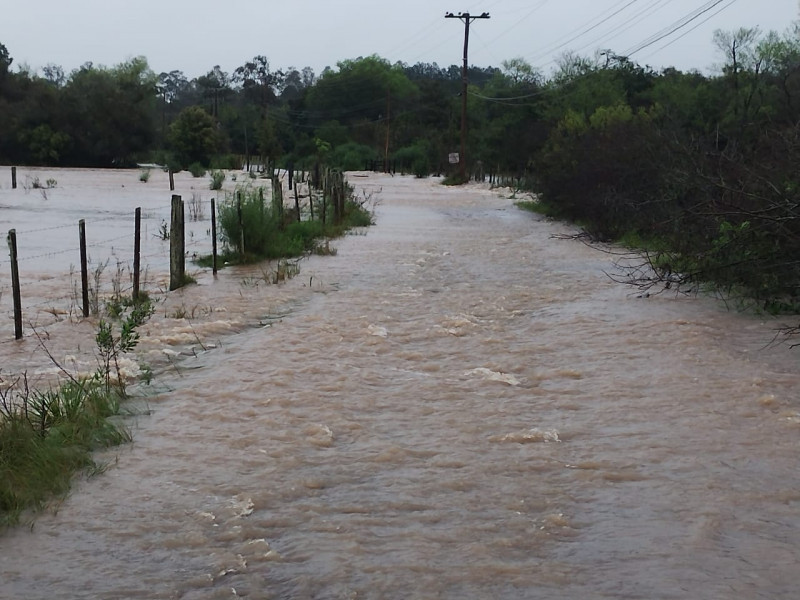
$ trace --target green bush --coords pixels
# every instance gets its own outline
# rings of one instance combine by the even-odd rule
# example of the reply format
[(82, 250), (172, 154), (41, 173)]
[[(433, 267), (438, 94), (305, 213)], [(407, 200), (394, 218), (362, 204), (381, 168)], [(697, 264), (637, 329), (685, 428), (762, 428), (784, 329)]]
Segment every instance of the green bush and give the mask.
[(241, 169), (243, 165), (241, 157), (234, 154), (222, 154), (212, 158), (210, 165), (212, 170), (237, 170)]
[(212, 170), (210, 176), (211, 174), (210, 190), (220, 190), (224, 181), (226, 177), (225, 173), (220, 170)]
[(349, 142), (336, 147), (330, 154), (328, 158), (328, 163), (333, 167), (343, 171), (350, 171), (363, 170), (366, 163), (379, 158), (376, 152), (368, 146), (353, 142)]
[[(218, 216), (222, 240), (226, 247), (225, 259), (230, 262), (237, 258), (243, 261), (296, 257), (315, 250), (321, 238), (341, 236), (348, 228), (372, 225), (372, 213), (366, 208), (367, 200), (359, 202), (352, 198), (345, 201), (344, 215), (340, 224), (323, 223), (317, 220), (309, 221), (285, 220), (273, 210), (272, 203), (264, 200), (264, 188), (239, 187), (233, 194), (228, 194), (219, 207)], [(239, 251), (243, 232), (244, 240), (244, 255)], [(241, 210), (241, 227), (238, 210)]]
[(204, 166), (200, 162), (196, 162), (189, 165), (188, 169), (190, 173), (191, 173), (193, 177), (198, 178), (205, 176), (206, 170)]
[(419, 178), (430, 175), (430, 166), (433, 162), (432, 145), (427, 141), (420, 141), (415, 144), (398, 149), (394, 154), (394, 159), (403, 173), (410, 172)]

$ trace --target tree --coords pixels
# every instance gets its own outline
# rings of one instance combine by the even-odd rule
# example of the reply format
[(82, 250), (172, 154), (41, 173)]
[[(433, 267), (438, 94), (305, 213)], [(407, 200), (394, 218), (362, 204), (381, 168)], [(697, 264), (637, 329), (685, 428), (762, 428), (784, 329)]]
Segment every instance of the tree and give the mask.
[(268, 104), (275, 101), (277, 92), (282, 85), (285, 77), (284, 73), (280, 71), (275, 72), (271, 71), (270, 65), (266, 56), (258, 55), (235, 70), (233, 76), (233, 81), (241, 85), (246, 98), (258, 105), (261, 109), (262, 116), (266, 115)]
[(44, 79), (57, 88), (62, 88), (66, 81), (66, 76), (62, 67), (59, 65), (53, 63), (49, 63), (42, 68), (42, 72)]
[(13, 61), (5, 45), (0, 42), (0, 84), (10, 71), (10, 67)]
[(210, 114), (200, 107), (193, 106), (184, 109), (170, 126), (169, 135), (169, 141), (177, 156), (180, 165), (184, 168), (193, 163), (198, 162), (208, 167), (211, 157), (221, 150), (222, 142), (215, 120)]
[(221, 69), (219, 65), (215, 65), (206, 75), (197, 78), (195, 81), (203, 96), (210, 99), (210, 111), (213, 116), (218, 116), (219, 112), (219, 104), (232, 94), (232, 90), (230, 86), (231, 80), (229, 74)]
[(155, 128), (153, 116), (156, 100), (156, 77), (142, 56), (117, 65), (113, 68), (95, 67), (90, 63), (72, 72), (61, 96), (64, 104), (63, 123), (58, 124), (73, 141), (74, 145), (69, 157), (71, 165), (119, 166), (133, 162), (135, 154), (149, 150), (155, 138)]

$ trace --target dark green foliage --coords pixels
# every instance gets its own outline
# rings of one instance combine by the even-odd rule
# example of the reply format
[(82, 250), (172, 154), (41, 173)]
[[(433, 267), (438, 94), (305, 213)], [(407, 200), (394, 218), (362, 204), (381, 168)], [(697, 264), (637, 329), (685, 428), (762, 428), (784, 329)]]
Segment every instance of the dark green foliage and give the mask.
[(345, 171), (352, 171), (364, 169), (367, 162), (379, 159), (375, 150), (366, 145), (353, 142), (349, 142), (333, 148), (329, 156), (327, 162), (330, 166)]
[[(654, 280), (666, 285), (711, 286), (727, 296), (769, 311), (796, 310), (800, 304), (800, 271), (794, 258), (800, 250), (800, 217), (795, 208), (800, 200), (794, 166), (800, 155), (793, 99), (800, 79), (792, 68), (781, 73), (782, 62), (775, 57), (795, 55), (798, 42), (766, 40), (771, 53), (756, 45), (751, 31), (735, 32), (738, 52), (721, 77), (711, 79), (669, 70), (656, 77), (625, 64), (598, 70), (585, 70), (560, 84), (570, 93), (561, 97), (562, 112), (533, 163), (541, 209), (552, 215), (580, 222), (595, 238), (630, 241), (649, 250)], [(603, 87), (614, 81), (622, 88), (614, 104), (596, 106)], [(721, 34), (719, 40), (731, 44), (733, 39)], [(783, 90), (785, 104), (781, 106), (779, 89)]]
[[(345, 185), (350, 195), (345, 200), (341, 223), (335, 224), (318, 220), (297, 220), (294, 211), (278, 214), (271, 202), (265, 201), (265, 190), (261, 188), (244, 187), (229, 195), (219, 208), (218, 217), (222, 239), (226, 247), (225, 260), (229, 262), (246, 262), (254, 260), (298, 257), (313, 251), (323, 239), (340, 236), (352, 227), (365, 227), (372, 224), (372, 215), (368, 208), (368, 198), (359, 203), (352, 195), (352, 189)], [(320, 206), (315, 208), (315, 217), (319, 217)], [(241, 252), (242, 232), (244, 240), (244, 253)], [(327, 214), (333, 214), (333, 208), (328, 205)]]
[(206, 111), (199, 107), (194, 106), (184, 109), (170, 127), (169, 134), (169, 141), (182, 167), (185, 168), (189, 165), (196, 163), (202, 166), (209, 164), (212, 156), (219, 152), (222, 148), (222, 140), (213, 118)]
[(198, 162), (194, 162), (188, 166), (187, 170), (191, 173), (193, 177), (198, 178), (204, 177), (206, 173), (206, 168), (202, 164)]
[(49, 498), (62, 496), (68, 492), (73, 474), (77, 471), (95, 465), (90, 453), (97, 449), (120, 444), (130, 440), (130, 434), (107, 419), (120, 411), (116, 395), (106, 393), (99, 381), (70, 381), (59, 388), (38, 392), (21, 392), (17, 394), (7, 391), (0, 396), (0, 526), (14, 524), (23, 509), (40, 507)]

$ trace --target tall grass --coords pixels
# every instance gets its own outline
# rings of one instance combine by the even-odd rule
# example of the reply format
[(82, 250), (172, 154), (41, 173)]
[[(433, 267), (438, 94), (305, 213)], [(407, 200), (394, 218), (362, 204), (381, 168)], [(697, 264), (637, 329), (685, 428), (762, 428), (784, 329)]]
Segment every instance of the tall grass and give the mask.
[[(353, 227), (365, 227), (371, 225), (373, 217), (367, 206), (367, 200), (359, 202), (352, 194), (352, 188), (348, 187), (349, 196), (346, 200), (341, 221), (335, 224), (318, 220), (298, 220), (294, 210), (282, 210), (271, 202), (265, 202), (263, 189), (250, 186), (241, 186), (219, 206), (219, 221), (222, 241), (226, 247), (225, 260), (231, 262), (298, 257), (316, 250), (323, 240), (340, 236)], [(315, 208), (315, 215), (321, 214), (319, 208)], [(333, 211), (329, 207), (328, 214)], [(244, 252), (241, 247), (243, 240)], [(316, 199), (321, 202), (326, 200)]]
[(119, 357), (135, 349), (139, 339), (137, 329), (152, 315), (152, 306), (147, 300), (127, 306), (113, 308), (116, 316), (109, 320), (101, 319), (96, 337), (98, 368), (92, 377), (79, 379), (68, 372), (54, 359), (40, 338), (44, 350), (67, 379), (59, 386), (42, 390), (30, 389), (26, 376), (10, 381), (0, 377), (0, 528), (17, 523), (23, 510), (41, 508), (49, 499), (61, 497), (68, 492), (73, 475), (80, 470), (98, 470), (92, 451), (128, 442), (131, 438), (127, 428), (112, 418), (120, 413), (120, 401), (126, 397), (125, 380), (119, 369)]
[(98, 468), (92, 457), (92, 451), (128, 442), (131, 434), (122, 426), (114, 423), (108, 418), (119, 413), (119, 395), (105, 390), (102, 380), (93, 379), (80, 381), (72, 380), (58, 388), (41, 391), (28, 390), (26, 381), (19, 387), (6, 388), (0, 391), (0, 527), (16, 524), (23, 510), (30, 508), (41, 508), (49, 499), (62, 497), (68, 492), (73, 474), (77, 471)]

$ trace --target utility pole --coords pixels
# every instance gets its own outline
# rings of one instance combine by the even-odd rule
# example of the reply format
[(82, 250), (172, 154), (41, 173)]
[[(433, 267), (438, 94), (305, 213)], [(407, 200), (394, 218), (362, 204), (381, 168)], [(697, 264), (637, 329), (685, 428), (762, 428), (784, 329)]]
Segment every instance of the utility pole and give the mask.
[(465, 30), (462, 73), (462, 105), (461, 128), (461, 148), (459, 158), (459, 162), (461, 179), (465, 182), (467, 182), (466, 165), (467, 112), (468, 72), (468, 53), (469, 31), (470, 24), (477, 19), (490, 19), (489, 13), (485, 12), (480, 15), (472, 15), (468, 12), (456, 15), (451, 12), (445, 14), (445, 18), (459, 18), (465, 25)]

